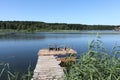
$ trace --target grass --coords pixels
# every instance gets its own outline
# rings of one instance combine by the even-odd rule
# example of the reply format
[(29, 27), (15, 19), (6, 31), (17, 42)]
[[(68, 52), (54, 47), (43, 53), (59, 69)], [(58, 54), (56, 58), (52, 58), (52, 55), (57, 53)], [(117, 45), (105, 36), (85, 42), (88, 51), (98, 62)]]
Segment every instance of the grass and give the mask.
[(0, 80), (31, 80), (32, 76), (32, 73), (30, 69), (30, 66), (29, 66), (27, 71), (29, 71), (25, 74), (26, 73), (15, 72), (11, 72), (9, 69), (9, 64), (7, 62), (3, 67), (1, 71), (0, 72)]
[(73, 64), (67, 68), (67, 72), (65, 69), (65, 80), (120, 80), (120, 58), (118, 57), (119, 58), (112, 57), (105, 53), (99, 53), (95, 51), (87, 51), (89, 52), (85, 53), (78, 58), (77, 59), (75, 63), (71, 63)]
[(79, 56), (74, 63), (68, 64), (71, 66), (67, 67), (67, 70), (65, 70), (65, 76), (64, 80), (120, 80), (120, 57), (117, 55), (120, 54), (120, 51), (117, 49), (116, 51), (115, 49), (119, 47), (120, 48), (119, 46), (115, 47), (112, 50), (112, 54), (114, 55), (108, 55), (110, 54), (106, 53), (104, 49), (101, 41), (97, 39), (93, 41), (94, 42), (89, 43), (88, 47), (88, 51), (85, 53)]

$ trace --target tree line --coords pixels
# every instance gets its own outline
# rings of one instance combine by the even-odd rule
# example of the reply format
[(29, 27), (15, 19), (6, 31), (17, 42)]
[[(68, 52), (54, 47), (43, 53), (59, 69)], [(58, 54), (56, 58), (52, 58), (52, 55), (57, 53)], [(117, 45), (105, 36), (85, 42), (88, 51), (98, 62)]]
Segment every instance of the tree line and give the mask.
[(59, 23), (47, 23), (43, 22), (31, 21), (0, 21), (0, 29), (3, 30), (7, 29), (18, 30), (18, 31), (23, 30), (31, 31), (40, 30), (47, 30), (45, 31), (52, 30), (50, 31), (55, 30), (112, 30), (116, 27), (120, 27), (119, 26), (111, 25), (93, 25), (79, 24), (73, 24)]

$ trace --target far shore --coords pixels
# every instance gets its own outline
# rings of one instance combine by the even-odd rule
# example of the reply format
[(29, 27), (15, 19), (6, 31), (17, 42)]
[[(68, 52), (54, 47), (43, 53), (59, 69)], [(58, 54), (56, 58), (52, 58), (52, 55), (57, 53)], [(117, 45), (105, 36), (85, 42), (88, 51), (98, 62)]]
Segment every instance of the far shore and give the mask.
[(110, 30), (37, 30), (30, 32), (26, 30), (19, 30), (21, 31), (13, 30), (0, 30), (0, 35), (12, 34), (19, 33), (78, 33), (91, 34), (92, 32), (92, 34), (96, 33), (103, 34), (119, 34), (120, 32), (120, 31)]

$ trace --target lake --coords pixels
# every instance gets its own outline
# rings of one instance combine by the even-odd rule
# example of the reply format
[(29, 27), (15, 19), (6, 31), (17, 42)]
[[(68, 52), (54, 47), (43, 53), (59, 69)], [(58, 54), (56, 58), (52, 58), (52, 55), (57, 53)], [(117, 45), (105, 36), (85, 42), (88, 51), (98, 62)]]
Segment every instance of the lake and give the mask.
[(91, 41), (97, 38), (95, 37), (98, 35), (100, 36), (100, 40), (102, 41), (107, 52), (110, 52), (115, 45), (120, 45), (120, 32), (110, 31), (82, 31), (80, 32), (67, 33), (57, 32), (46, 32), (28, 33), (19, 33), (3, 35), (0, 35), (0, 67), (4, 65), (5, 63), (9, 63), (10, 65), (11, 70), (25, 72), (27, 71), (28, 65), (31, 65), (32, 70), (33, 70), (37, 61), (37, 53), (40, 49), (49, 47), (48, 46), (48, 44), (54, 44), (63, 45), (63, 44), (71, 48), (72, 48), (78, 52), (78, 54), (85, 53), (83, 52), (87, 51), (88, 45), (88, 41)]

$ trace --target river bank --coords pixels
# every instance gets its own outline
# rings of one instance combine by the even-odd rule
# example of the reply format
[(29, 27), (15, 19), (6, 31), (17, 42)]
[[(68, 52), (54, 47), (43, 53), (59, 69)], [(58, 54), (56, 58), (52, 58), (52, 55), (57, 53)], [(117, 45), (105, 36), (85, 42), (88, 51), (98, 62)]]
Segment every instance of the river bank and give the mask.
[(19, 31), (15, 30), (0, 30), (0, 35), (12, 34), (19, 33), (77, 33), (90, 34), (98, 33), (101, 34), (119, 34), (120, 32), (119, 31), (111, 30), (37, 30), (30, 32), (32, 31), (22, 30)]

